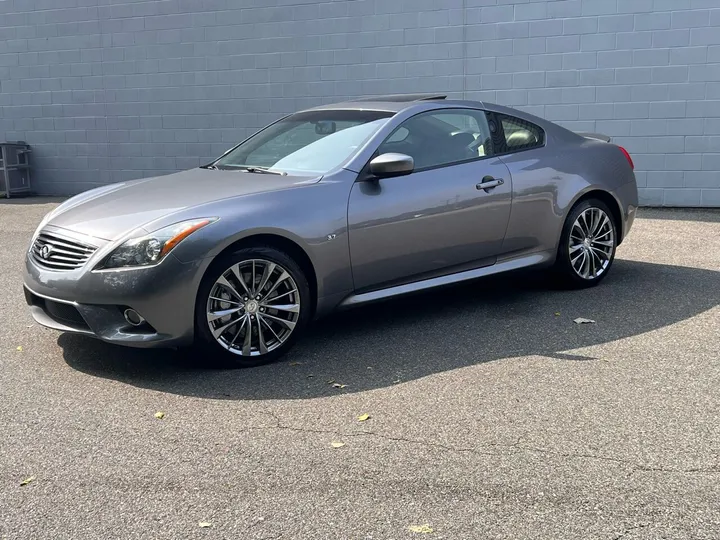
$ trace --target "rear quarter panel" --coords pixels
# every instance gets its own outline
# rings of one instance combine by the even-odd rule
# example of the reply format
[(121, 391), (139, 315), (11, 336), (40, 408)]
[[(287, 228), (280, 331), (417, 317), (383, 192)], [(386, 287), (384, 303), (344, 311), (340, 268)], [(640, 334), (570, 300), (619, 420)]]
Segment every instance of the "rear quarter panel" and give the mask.
[[(576, 202), (584, 195), (594, 190), (600, 190), (613, 195), (623, 214), (623, 223), (627, 221), (628, 207), (637, 204), (632, 195), (636, 190), (634, 173), (619, 148), (615, 145), (600, 141), (586, 139), (561, 128), (543, 122), (547, 137), (546, 147), (519, 152), (501, 157), (512, 175), (513, 189), (513, 201), (511, 215), (505, 242), (503, 246), (503, 258), (534, 251), (547, 251), (555, 254), (565, 219)], [(620, 201), (620, 194), (626, 201)]]

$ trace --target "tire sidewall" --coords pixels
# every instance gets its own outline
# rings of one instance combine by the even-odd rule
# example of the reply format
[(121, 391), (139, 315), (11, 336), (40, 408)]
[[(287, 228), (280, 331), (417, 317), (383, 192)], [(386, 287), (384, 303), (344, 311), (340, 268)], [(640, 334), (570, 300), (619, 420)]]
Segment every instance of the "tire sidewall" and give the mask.
[[(591, 287), (596, 285), (602, 281), (609, 273), (613, 265), (617, 248), (618, 232), (612, 212), (604, 202), (598, 199), (587, 199), (576, 204), (568, 215), (565, 221), (560, 239), (557, 256), (556, 269), (564, 280), (569, 280), (569, 284), (576, 287)], [(602, 274), (592, 279), (585, 279), (577, 274), (571, 264), (568, 246), (569, 240), (573, 225), (582, 212), (591, 208), (596, 208), (602, 210), (609, 218), (613, 233), (614, 244), (612, 250), (608, 266)]]
[[(285, 354), (293, 345), (303, 332), (311, 317), (312, 309), (312, 296), (307, 279), (298, 264), (287, 254), (275, 248), (262, 246), (244, 248), (220, 257), (211, 265), (204, 276), (198, 291), (195, 308), (195, 344), (211, 356), (204, 359), (208, 364), (229, 367), (252, 367), (273, 362)], [(248, 357), (231, 353), (217, 342), (208, 325), (206, 309), (209, 295), (216, 280), (232, 266), (250, 259), (263, 259), (280, 265), (289, 273), (297, 285), (301, 306), (298, 320), (292, 333), (285, 343), (265, 355)]]

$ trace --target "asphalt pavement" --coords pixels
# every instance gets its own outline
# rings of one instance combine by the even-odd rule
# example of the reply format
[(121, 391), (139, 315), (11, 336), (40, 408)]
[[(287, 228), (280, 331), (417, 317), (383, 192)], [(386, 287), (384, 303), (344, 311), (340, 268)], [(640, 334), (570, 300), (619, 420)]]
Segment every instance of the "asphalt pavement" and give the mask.
[[(0, 205), (0, 539), (409, 539), (720, 539), (720, 211), (643, 210), (605, 283), (592, 290), (570, 292), (549, 288), (543, 281), (524, 274), (482, 281), (344, 313), (318, 323), (281, 363), (249, 370), (206, 370), (202, 359), (186, 353), (122, 349), (82, 337), (62, 335), (32, 323), (20, 288), (22, 260), (33, 229), (55, 202), (27, 198)], [(575, 325), (577, 316), (595, 320), (595, 324)]]

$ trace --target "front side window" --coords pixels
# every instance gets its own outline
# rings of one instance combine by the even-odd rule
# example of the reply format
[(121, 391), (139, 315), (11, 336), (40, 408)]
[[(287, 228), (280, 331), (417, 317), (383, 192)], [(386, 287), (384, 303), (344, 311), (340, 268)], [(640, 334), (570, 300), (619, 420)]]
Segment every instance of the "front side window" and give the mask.
[(514, 152), (539, 147), (544, 145), (544, 131), (538, 126), (525, 120), (519, 118), (502, 115), (498, 115), (499, 120), (504, 134), (504, 141), (502, 141), (502, 148), (499, 153)]
[(389, 120), (393, 113), (377, 111), (330, 110), (320, 110), (294, 114), (272, 125), (249, 139), (218, 160), (213, 165), (219, 168), (260, 168), (292, 174), (325, 174), (340, 165), (350, 157), (379, 129)]
[(491, 135), (485, 115), (482, 111), (467, 109), (442, 109), (419, 114), (410, 118), (401, 124), (380, 146), (378, 150), (379, 154), (394, 152), (409, 155), (414, 159), (416, 170), (440, 167), (473, 160), (492, 155)]

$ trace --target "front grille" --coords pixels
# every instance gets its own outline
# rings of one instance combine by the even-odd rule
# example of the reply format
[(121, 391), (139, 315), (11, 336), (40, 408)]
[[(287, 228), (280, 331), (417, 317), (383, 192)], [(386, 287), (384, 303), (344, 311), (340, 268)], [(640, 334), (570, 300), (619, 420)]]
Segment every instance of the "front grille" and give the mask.
[(84, 265), (97, 248), (83, 243), (43, 231), (39, 235), (35, 241), (31, 249), (31, 253), (34, 261), (40, 266), (53, 270), (64, 271), (76, 269)]

